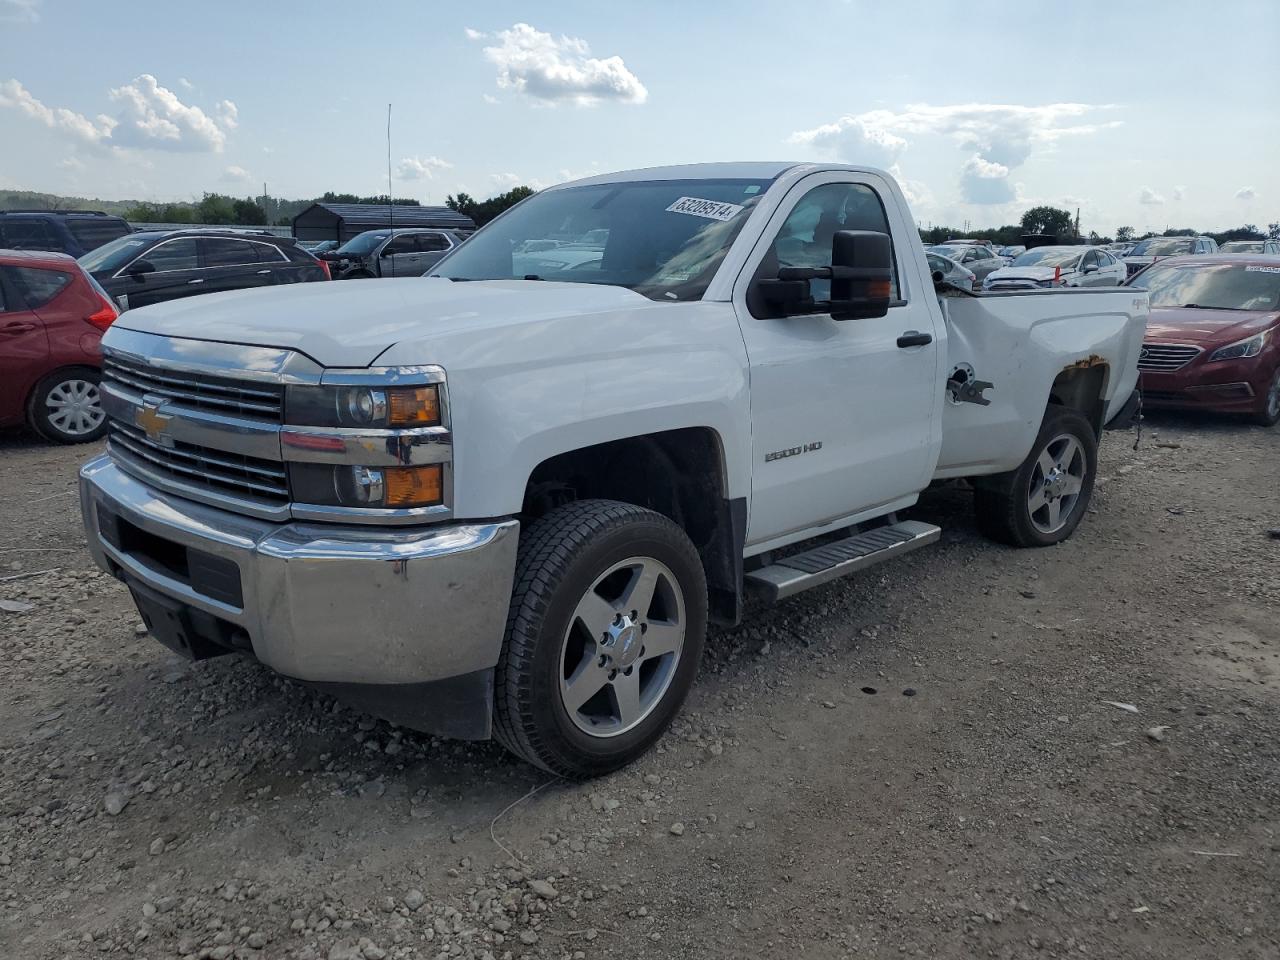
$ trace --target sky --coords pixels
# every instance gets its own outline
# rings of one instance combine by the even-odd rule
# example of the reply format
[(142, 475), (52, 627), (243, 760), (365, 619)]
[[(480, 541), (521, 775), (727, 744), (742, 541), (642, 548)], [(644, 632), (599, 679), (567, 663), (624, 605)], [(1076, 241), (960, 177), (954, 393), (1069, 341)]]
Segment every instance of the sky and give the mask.
[(921, 224), (999, 226), (1040, 202), (1081, 211), (1081, 229), (1107, 235), (1123, 224), (1144, 231), (1187, 226), (1210, 230), (1280, 220), (1280, 0), (1138, 3), (1116, 0), (970, 5), (937, 2), (821, 0), (795, 5), (738, 0), (518, 3), (384, 0), (356, 6), (223, 1), (215, 5), (137, 0), (121, 5), (55, 0), (0, 0), (0, 187), (113, 199), (183, 200), (208, 192), (302, 198), (325, 192), (386, 193), (388, 103), (392, 104), (391, 161), (395, 194), (434, 204), (462, 190), (482, 199), (521, 183), (539, 187), (610, 170), (713, 160), (836, 160), (885, 168), (897, 175)]

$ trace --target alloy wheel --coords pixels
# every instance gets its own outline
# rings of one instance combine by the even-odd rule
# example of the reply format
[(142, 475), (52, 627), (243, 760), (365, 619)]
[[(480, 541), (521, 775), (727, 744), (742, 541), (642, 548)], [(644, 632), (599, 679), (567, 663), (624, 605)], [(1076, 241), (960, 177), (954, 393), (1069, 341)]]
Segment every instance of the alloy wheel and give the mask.
[(1027, 494), (1027, 506), (1033, 526), (1043, 534), (1055, 533), (1066, 525), (1078, 503), (1088, 465), (1085, 449), (1077, 438), (1067, 433), (1054, 438), (1041, 450), (1029, 480)]
[(684, 595), (675, 576), (666, 565), (651, 557), (633, 557), (615, 564), (599, 576), (577, 604), (564, 636), (560, 661), (560, 695), (567, 714), (578, 729), (594, 737), (614, 737), (632, 730), (649, 716), (662, 699), (676, 673), (684, 645), (686, 624)]

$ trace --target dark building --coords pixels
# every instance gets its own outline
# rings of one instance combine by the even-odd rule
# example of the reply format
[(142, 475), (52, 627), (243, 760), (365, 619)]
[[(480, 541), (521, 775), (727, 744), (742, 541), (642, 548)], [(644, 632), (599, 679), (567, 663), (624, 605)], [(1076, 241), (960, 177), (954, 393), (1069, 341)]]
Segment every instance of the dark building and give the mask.
[(293, 236), (302, 241), (336, 240), (343, 243), (365, 231), (392, 228), (426, 227), (443, 228), (469, 233), (477, 229), (472, 219), (447, 207), (375, 204), (358, 204), (317, 202), (296, 216), (292, 222)]

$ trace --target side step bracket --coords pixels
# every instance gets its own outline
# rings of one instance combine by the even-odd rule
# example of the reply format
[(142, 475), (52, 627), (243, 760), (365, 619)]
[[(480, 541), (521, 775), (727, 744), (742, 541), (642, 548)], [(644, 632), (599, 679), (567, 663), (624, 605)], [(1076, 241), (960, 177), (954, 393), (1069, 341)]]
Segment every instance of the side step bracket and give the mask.
[(916, 521), (903, 521), (877, 528), (791, 556), (745, 575), (746, 584), (773, 602), (905, 554), (937, 541), (941, 533), (940, 527)]

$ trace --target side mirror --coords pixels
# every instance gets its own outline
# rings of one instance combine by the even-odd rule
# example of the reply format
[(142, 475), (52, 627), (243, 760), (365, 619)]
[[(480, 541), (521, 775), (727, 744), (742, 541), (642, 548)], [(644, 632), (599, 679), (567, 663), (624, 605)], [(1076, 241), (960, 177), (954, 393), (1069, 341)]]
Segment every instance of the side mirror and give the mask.
[[(867, 319), (886, 315), (890, 300), (892, 269), (891, 241), (887, 234), (871, 231), (844, 230), (835, 232), (832, 243), (832, 265), (828, 267), (781, 267), (777, 279), (762, 279), (756, 284), (761, 298), (775, 316), (802, 314), (830, 313), (834, 320)], [(813, 300), (809, 282), (816, 279), (831, 281), (831, 299)]]
[(128, 267), (128, 275), (132, 277), (139, 278), (143, 275), (156, 272), (156, 268), (154, 264), (147, 260), (143, 259), (137, 259)]
[(944, 282), (945, 276), (941, 270), (932, 270), (931, 278), (934, 284), (939, 284)]
[(1098, 272), (1099, 268), (1097, 265), (1091, 265), (1083, 268), (1082, 271), (1083, 274), (1090, 274)]

